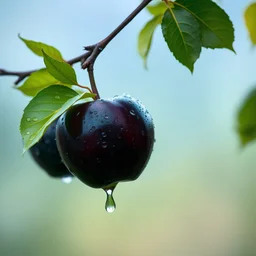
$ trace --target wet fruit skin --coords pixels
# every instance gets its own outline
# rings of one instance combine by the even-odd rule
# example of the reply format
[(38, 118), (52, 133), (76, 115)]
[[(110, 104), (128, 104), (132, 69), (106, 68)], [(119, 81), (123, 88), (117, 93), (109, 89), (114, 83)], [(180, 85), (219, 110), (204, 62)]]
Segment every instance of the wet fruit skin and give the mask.
[(57, 121), (54, 121), (49, 127), (39, 142), (37, 143), (29, 150), (33, 158), (38, 165), (43, 169), (51, 176), (57, 178), (61, 178), (73, 176), (68, 170), (64, 164), (63, 163), (59, 154), (56, 143), (56, 127)]
[(119, 96), (109, 100), (97, 100), (74, 106), (61, 116), (57, 124), (56, 133), (57, 146), (63, 161), (72, 173), (89, 186), (95, 188), (103, 188), (121, 181), (131, 181), (137, 179), (145, 168), (147, 164), (153, 149), (154, 140), (154, 130), (153, 121), (149, 113), (140, 102), (128, 96)]

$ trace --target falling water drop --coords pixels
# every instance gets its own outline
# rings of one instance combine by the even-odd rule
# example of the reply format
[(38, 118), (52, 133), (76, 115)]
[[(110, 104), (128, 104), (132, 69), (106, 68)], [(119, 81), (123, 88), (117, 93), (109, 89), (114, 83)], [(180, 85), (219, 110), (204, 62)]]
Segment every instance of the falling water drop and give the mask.
[(70, 184), (72, 182), (73, 178), (71, 176), (67, 176), (65, 177), (64, 177), (61, 179), (63, 183), (68, 184)]
[(109, 186), (105, 188), (103, 188), (106, 193), (107, 197), (105, 205), (105, 210), (109, 213), (111, 213), (115, 211), (116, 207), (116, 206), (113, 196), (113, 192), (117, 184), (112, 185), (114, 186)]

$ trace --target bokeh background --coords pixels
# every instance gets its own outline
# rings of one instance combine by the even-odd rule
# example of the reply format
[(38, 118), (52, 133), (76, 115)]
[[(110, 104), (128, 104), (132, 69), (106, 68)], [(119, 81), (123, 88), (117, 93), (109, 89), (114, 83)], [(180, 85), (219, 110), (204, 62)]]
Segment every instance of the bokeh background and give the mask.
[[(242, 150), (235, 130), (237, 109), (247, 93), (256, 83), (256, 52), (252, 48), (243, 20), (243, 12), (251, 0), (240, 1), (222, 0), (220, 4), (234, 21), (236, 39), (234, 46), (237, 54), (224, 50), (203, 50), (201, 57), (195, 66), (195, 71), (193, 75), (175, 60), (167, 48), (161, 34), (160, 27), (156, 32), (148, 63), (149, 71), (145, 70), (136, 48), (138, 32), (150, 16), (145, 10), (112, 41), (96, 62), (95, 73), (101, 96), (107, 98), (126, 92), (141, 100), (152, 114), (156, 129), (156, 143), (150, 162), (140, 178), (134, 182), (119, 184), (115, 192), (117, 209), (112, 215), (104, 211), (105, 195), (103, 191), (90, 188), (76, 180), (68, 186), (47, 176), (32, 160), (29, 154), (22, 155), (22, 143), (18, 128), (22, 112), (30, 99), (12, 87), (15, 77), (0, 77), (0, 256), (85, 256), (111, 255), (116, 256), (168, 256), (256, 256), (256, 142)], [(59, 48), (66, 59), (82, 54), (82, 46), (92, 44), (103, 38), (125, 18), (138, 4), (139, 0), (115, 1), (74, 0), (70, 1), (52, 0), (0, 0), (1, 39), (0, 44), (0, 67), (12, 70), (27, 70), (42, 67), (42, 59), (32, 54), (18, 38), (18, 32), (26, 38), (47, 43)], [(80, 84), (88, 84), (87, 74), (76, 65)]]

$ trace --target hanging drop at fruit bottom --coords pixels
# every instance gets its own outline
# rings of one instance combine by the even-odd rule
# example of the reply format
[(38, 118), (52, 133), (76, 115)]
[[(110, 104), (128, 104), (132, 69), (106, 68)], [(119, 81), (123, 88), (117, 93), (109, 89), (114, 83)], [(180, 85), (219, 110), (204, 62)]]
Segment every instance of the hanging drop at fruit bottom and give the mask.
[(143, 105), (139, 101), (127, 95), (117, 96), (110, 100), (106, 100), (100, 99), (90, 102), (79, 104), (72, 107), (59, 118), (56, 129), (56, 140), (58, 149), (62, 159), (68, 169), (84, 183), (89, 186), (95, 188), (102, 188), (107, 192), (108, 188), (114, 188), (118, 182), (131, 181), (138, 178), (146, 166), (152, 153), (154, 142), (154, 127), (152, 117)]

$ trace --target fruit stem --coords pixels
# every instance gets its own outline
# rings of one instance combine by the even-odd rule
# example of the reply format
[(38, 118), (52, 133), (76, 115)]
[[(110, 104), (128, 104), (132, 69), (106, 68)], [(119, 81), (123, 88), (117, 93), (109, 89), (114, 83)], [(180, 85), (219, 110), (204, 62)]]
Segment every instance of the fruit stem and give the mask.
[(94, 64), (91, 64), (87, 69), (90, 81), (91, 87), (93, 93), (96, 94), (96, 95), (95, 99), (100, 99), (100, 96), (98, 92), (94, 76)]

